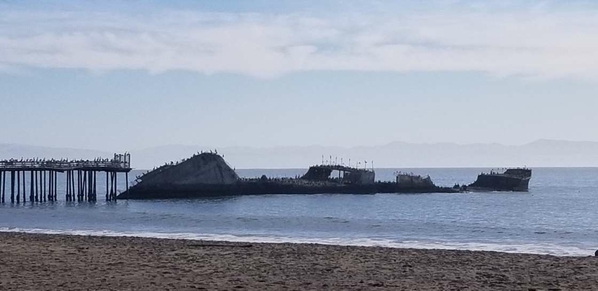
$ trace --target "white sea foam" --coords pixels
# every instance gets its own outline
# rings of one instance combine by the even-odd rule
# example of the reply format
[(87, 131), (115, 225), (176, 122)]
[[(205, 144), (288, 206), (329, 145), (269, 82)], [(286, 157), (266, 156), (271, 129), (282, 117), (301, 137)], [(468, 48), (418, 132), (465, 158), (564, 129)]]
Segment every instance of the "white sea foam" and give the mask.
[(247, 236), (224, 234), (173, 233), (149, 232), (119, 232), (107, 230), (55, 230), (41, 229), (7, 228), (0, 228), (0, 232), (11, 232), (91, 236), (126, 237), (137, 237), (217, 241), (260, 243), (296, 243), (317, 244), (351, 246), (373, 246), (397, 248), (428, 249), (461, 250), (486, 251), (492, 251), (510, 253), (517, 253), (540, 254), (560, 256), (588, 256), (594, 253), (594, 249), (571, 246), (567, 246), (552, 244), (502, 244), (498, 243), (446, 242), (400, 241), (380, 239), (360, 238), (311, 238), (289, 237), (267, 236)]

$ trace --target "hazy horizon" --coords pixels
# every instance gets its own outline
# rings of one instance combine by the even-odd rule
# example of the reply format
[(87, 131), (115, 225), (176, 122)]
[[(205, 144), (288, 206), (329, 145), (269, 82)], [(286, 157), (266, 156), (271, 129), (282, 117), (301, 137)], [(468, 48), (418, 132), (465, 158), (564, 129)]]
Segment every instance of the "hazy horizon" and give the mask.
[(226, 146), (195, 144), (173, 143), (169, 143), (145, 146), (140, 148), (108, 148), (108, 149), (96, 147), (97, 148), (82, 148), (63, 146), (56, 146), (41, 144), (13, 143), (13, 142), (0, 142), (0, 145), (12, 145), (19, 146), (38, 147), (60, 149), (69, 149), (110, 152), (112, 151), (116, 153), (121, 152), (141, 151), (150, 149), (163, 148), (174, 146), (195, 147), (199, 150), (216, 150), (220, 148), (252, 148), (259, 149), (278, 148), (283, 147), (287, 148), (298, 147), (315, 147), (348, 148), (379, 147), (387, 146), (395, 144), (428, 145), (455, 145), (459, 146), (478, 145), (497, 145), (511, 147), (523, 146), (540, 142), (588, 143), (594, 143), (598, 144), (598, 141), (588, 140), (573, 140), (555, 139), (542, 138), (531, 141), (516, 143), (486, 142), (463, 143), (450, 141), (428, 142), (412, 142), (397, 140), (382, 144), (364, 145), (366, 144), (349, 146), (345, 145), (332, 145), (332, 146), (320, 144), (296, 145), (256, 146), (242, 145)]
[[(194, 145), (168, 145), (138, 149), (124, 149), (115, 152), (131, 152), (133, 167), (137, 169), (148, 169), (185, 158), (202, 151), (218, 151), (232, 167), (240, 169), (295, 168), (305, 168), (311, 165), (334, 160), (335, 162), (354, 165), (359, 161), (362, 167), (367, 160), (370, 166), (373, 161), (376, 168), (481, 168), (518, 167), (526, 166), (533, 167), (598, 167), (598, 142), (587, 142), (552, 140), (538, 140), (524, 145), (479, 144), (431, 143), (425, 144), (398, 142), (377, 146), (342, 147), (326, 146), (221, 147)], [(91, 159), (99, 157), (111, 157), (114, 152), (104, 150), (48, 147), (0, 143), (0, 159), (19, 158), (80, 158)]]

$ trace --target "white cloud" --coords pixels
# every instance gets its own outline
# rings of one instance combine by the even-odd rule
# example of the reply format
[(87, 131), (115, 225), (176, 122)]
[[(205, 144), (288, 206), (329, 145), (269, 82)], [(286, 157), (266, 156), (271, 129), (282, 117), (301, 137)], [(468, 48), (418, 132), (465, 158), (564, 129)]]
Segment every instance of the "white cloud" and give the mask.
[(281, 15), (266, 14), (212, 13), (172, 11), (141, 15), (100, 13), (86, 11), (60, 12), (0, 11), (0, 67), (80, 68), (94, 70), (139, 69), (157, 73), (170, 70), (189, 70), (208, 74), (224, 72), (245, 74), (260, 77), (272, 77), (291, 72), (319, 70), (380, 71), (478, 71), (496, 75), (520, 75), (539, 78), (573, 77), (583, 79), (598, 79), (598, 18), (594, 12), (551, 12), (535, 7), (527, 10), (493, 12), (485, 10), (447, 10), (442, 13), (428, 10), (410, 13), (352, 14), (348, 16), (313, 17), (293, 14)]

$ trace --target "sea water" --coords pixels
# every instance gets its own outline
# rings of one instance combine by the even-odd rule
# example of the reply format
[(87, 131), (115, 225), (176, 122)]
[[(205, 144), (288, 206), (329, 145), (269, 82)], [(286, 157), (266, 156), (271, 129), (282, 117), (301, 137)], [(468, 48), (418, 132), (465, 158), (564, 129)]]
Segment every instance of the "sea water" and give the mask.
[[(98, 176), (98, 203), (65, 202), (64, 185), (59, 185), (59, 201), (53, 202), (16, 204), (6, 203), (0, 206), (0, 230), (40, 233), (55, 233), (89, 235), (131, 236), (259, 242), (290, 242), (421, 248), (484, 250), (561, 255), (592, 255), (598, 247), (598, 168), (536, 168), (533, 173), (529, 193), (506, 192), (443, 194), (387, 194), (357, 195), (343, 194), (289, 195), (259, 195), (200, 199), (103, 202), (102, 176)], [(430, 175), (438, 186), (472, 183), (479, 172), (490, 169), (376, 169), (378, 180), (392, 180), (394, 172), (399, 171)], [(293, 177), (303, 174), (303, 169), (275, 170), (238, 170), (240, 175), (246, 177), (258, 177), (264, 174), (270, 177)], [(64, 177), (59, 175), (59, 182), (64, 183)], [(140, 173), (133, 171), (131, 178)], [(123, 181), (119, 189), (126, 188)]]

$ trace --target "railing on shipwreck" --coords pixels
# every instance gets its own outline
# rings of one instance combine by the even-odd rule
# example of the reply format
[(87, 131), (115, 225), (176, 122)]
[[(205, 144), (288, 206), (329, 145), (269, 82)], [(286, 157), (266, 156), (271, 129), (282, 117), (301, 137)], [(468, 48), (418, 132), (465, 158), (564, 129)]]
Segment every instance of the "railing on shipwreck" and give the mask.
[(115, 201), (118, 193), (117, 185), (118, 181), (118, 173), (125, 173), (126, 186), (128, 191), (128, 174), (131, 170), (129, 153), (115, 154), (112, 159), (77, 160), (61, 159), (18, 159), (0, 160), (0, 202), (5, 203), (7, 181), (9, 181), (10, 197), (10, 203), (26, 202), (29, 195), (29, 202), (58, 201), (58, 173), (64, 173), (65, 178), (64, 189), (67, 201), (97, 201), (97, 173), (106, 172), (106, 201)]

